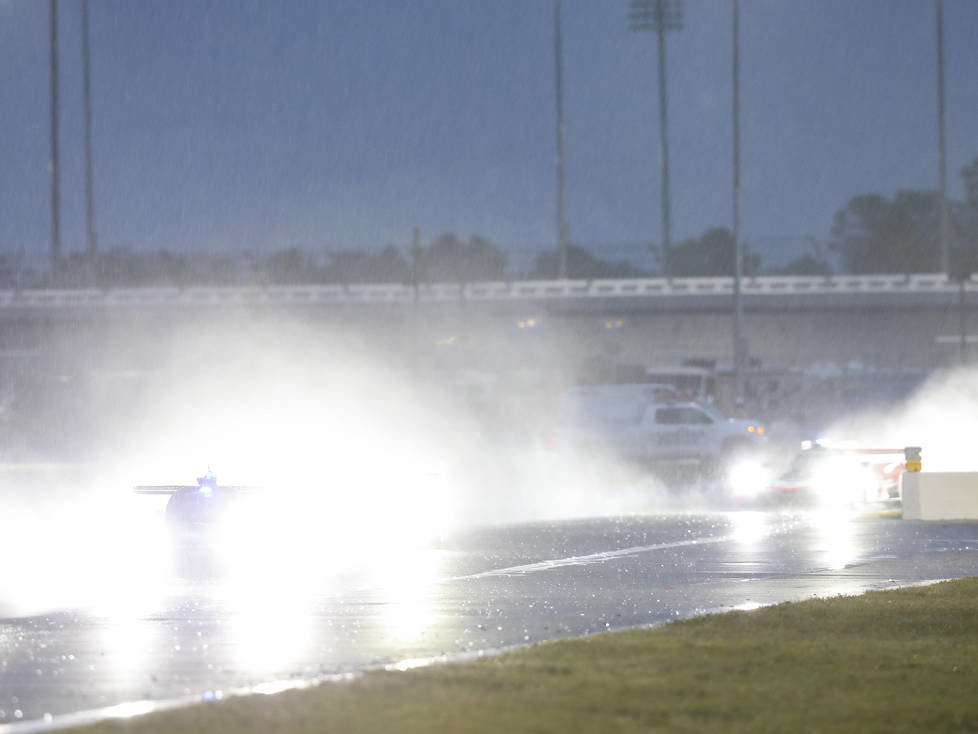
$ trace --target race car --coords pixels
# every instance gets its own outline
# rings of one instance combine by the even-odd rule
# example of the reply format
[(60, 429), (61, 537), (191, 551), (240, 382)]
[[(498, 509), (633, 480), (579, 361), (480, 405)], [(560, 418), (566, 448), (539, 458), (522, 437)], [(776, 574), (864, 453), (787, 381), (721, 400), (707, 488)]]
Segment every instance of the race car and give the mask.
[(763, 502), (796, 501), (817, 505), (852, 506), (899, 501), (900, 478), (906, 467), (903, 449), (861, 447), (849, 442), (817, 441), (803, 441), (801, 453), (796, 455), (784, 473), (766, 477), (764, 468), (756, 465), (742, 464), (734, 467), (728, 479), (733, 499), (738, 502)]
[(218, 525), (226, 515), (232, 505), (239, 496), (253, 488), (221, 485), (214, 474), (209, 468), (202, 476), (198, 477), (196, 485), (142, 485), (134, 487), (135, 493), (146, 495), (170, 495), (165, 511), (165, 516), (170, 529), (182, 540), (191, 540), (205, 536), (210, 529)]

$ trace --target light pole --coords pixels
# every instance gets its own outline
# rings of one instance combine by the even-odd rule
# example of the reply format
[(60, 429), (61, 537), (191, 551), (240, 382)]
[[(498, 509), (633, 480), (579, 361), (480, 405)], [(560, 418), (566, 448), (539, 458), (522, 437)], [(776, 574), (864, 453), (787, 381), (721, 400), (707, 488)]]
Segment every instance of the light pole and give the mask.
[(557, 228), (558, 250), (558, 278), (562, 280), (567, 278), (568, 227), (566, 222), (564, 180), (564, 141), (563, 96), (562, 34), (561, 19), (561, 0), (554, 1), (555, 42), (555, 82), (556, 126), (556, 165), (557, 187)]
[(91, 111), (90, 67), (89, 31), (88, 13), (88, 0), (81, 0), (83, 98), (85, 157), (85, 178), (88, 258), (93, 261), (98, 251), (94, 220), (93, 166)]
[(57, 0), (50, 0), (50, 157), (50, 193), (51, 215), (51, 255), (52, 273), (57, 274), (61, 259), (60, 202), (60, 180), (58, 134), (59, 123), (58, 76)]
[(671, 277), (671, 225), (669, 175), (668, 121), (667, 108), (665, 37), (666, 30), (682, 30), (682, 0), (631, 0), (629, 17), (631, 30), (638, 32), (645, 31), (656, 31), (658, 38), (658, 70), (660, 126), (660, 154), (662, 191), (663, 273), (667, 278)]
[(944, 67), (943, 14), (943, 0), (936, 0), (937, 42), (937, 79), (938, 113), (939, 181), (940, 188), (939, 217), (939, 232), (941, 255), (941, 269), (946, 275), (951, 276), (951, 251), (949, 217), (947, 204), (945, 122)]
[(735, 253), (734, 262), (733, 292), (734, 308), (734, 339), (733, 350), (735, 389), (735, 397), (738, 402), (743, 401), (743, 370), (745, 365), (747, 350), (746, 340), (743, 335), (743, 310), (741, 286), (741, 280), (743, 273), (743, 246), (740, 235), (740, 140), (739, 99), (739, 0), (733, 0), (732, 17), (732, 87), (733, 91), (732, 108), (733, 154), (733, 236)]

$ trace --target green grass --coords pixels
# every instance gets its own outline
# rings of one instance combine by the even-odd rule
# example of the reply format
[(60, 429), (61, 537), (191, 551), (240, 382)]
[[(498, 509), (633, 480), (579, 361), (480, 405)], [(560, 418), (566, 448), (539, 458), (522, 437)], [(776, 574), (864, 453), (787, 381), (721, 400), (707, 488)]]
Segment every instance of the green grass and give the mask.
[(273, 696), (243, 697), (84, 728), (83, 732), (296, 732), (756, 732), (901, 732), (978, 731), (978, 577), (927, 586), (778, 605), (753, 611), (711, 615), (651, 629), (625, 631), (545, 643), (487, 659), (402, 672), (372, 672), (352, 682), (328, 684)]

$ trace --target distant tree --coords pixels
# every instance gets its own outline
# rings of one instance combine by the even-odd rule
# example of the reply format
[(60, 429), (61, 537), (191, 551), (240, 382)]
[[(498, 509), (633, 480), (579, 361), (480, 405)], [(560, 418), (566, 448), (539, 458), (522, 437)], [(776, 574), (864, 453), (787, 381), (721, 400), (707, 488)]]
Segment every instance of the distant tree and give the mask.
[(117, 248), (102, 252), (93, 262), (84, 254), (74, 255), (68, 259), (68, 263), (72, 269), (76, 268), (80, 278), (88, 266), (93, 269), (95, 284), (103, 288), (126, 287), (137, 287), (145, 284), (148, 279), (145, 264), (139, 254), (134, 253), (127, 249)]
[(11, 288), (18, 285), (20, 265), (18, 257), (13, 255), (5, 254), (0, 256), (0, 287), (5, 288)]
[(818, 276), (831, 275), (832, 269), (828, 263), (823, 259), (818, 258), (810, 254), (804, 254), (788, 263), (774, 272), (781, 275)]
[[(253, 272), (242, 272), (242, 263), (230, 255), (220, 254), (205, 256), (193, 262), (190, 268), (190, 279), (196, 284), (211, 286), (229, 286), (253, 282)], [(297, 282), (315, 282), (316, 272), (311, 273), (310, 280), (302, 280)]]
[(186, 255), (174, 254), (164, 250), (148, 255), (152, 284), (160, 286), (177, 286), (182, 287), (192, 284), (195, 279), (193, 264)]
[(435, 281), (443, 281), (464, 280), (464, 245), (455, 234), (442, 234), (429, 246), (422, 249), (420, 256), (427, 279)]
[(324, 278), (324, 273), (313, 256), (300, 249), (293, 247), (273, 254), (258, 264), (257, 268), (263, 280), (270, 283), (279, 284), (305, 284), (322, 282)]
[(397, 249), (389, 245), (379, 255), (361, 251), (343, 251), (330, 254), (325, 278), (329, 282), (356, 283), (407, 283), (410, 279), (410, 266)]
[(506, 272), (507, 256), (487, 239), (474, 234), (469, 240), (466, 251), (470, 276), (469, 280), (506, 280)]
[(431, 282), (467, 282), (493, 280), (502, 280), (506, 278), (506, 255), (488, 240), (479, 236), (473, 235), (466, 244), (453, 234), (443, 234), (434, 240), (430, 246), (422, 250), (420, 263), (425, 279)]
[[(571, 279), (616, 279), (644, 277), (648, 274), (625, 260), (614, 262), (600, 259), (584, 248), (576, 245), (569, 245), (567, 251), (567, 276)], [(537, 256), (533, 270), (528, 274), (531, 279), (549, 280), (558, 278), (559, 268), (559, 256), (557, 252), (547, 252)]]
[(970, 274), (978, 272), (978, 156), (970, 164), (963, 168), (961, 173), (965, 191), (965, 201), (958, 214), (954, 216), (956, 237), (955, 247), (952, 251), (952, 271), (957, 275), (966, 277)]
[(200, 280), (199, 265), (186, 256), (172, 254), (167, 251), (144, 252), (125, 247), (115, 247), (102, 251), (92, 258), (86, 253), (76, 252), (67, 254), (53, 274), (39, 279), (34, 285), (46, 287), (90, 288), (94, 287), (103, 289), (141, 287), (176, 286), (185, 286)]
[(964, 167), (961, 173), (964, 185), (966, 198), (965, 204), (971, 209), (978, 212), (978, 156), (970, 162), (971, 163)]
[(864, 194), (852, 198), (845, 207), (837, 212), (834, 219), (830, 248), (840, 253), (844, 271), (852, 273), (898, 273), (933, 272), (940, 269), (940, 256), (938, 238), (938, 193), (931, 191), (899, 191), (892, 200), (878, 194)]
[(362, 251), (341, 251), (329, 254), (324, 276), (326, 281), (332, 283), (354, 283), (367, 282), (371, 279), (367, 275), (370, 269), (370, 254)]
[(405, 283), (410, 280), (412, 269), (410, 265), (397, 248), (388, 244), (372, 261), (371, 265), (372, 281), (377, 282), (398, 282)]
[[(715, 227), (708, 230), (698, 239), (687, 239), (672, 250), (670, 256), (670, 270), (673, 276), (684, 277), (729, 276), (734, 274), (735, 252), (733, 235), (728, 229)], [(745, 246), (743, 265), (743, 275), (754, 275), (760, 269), (760, 255), (749, 252)]]

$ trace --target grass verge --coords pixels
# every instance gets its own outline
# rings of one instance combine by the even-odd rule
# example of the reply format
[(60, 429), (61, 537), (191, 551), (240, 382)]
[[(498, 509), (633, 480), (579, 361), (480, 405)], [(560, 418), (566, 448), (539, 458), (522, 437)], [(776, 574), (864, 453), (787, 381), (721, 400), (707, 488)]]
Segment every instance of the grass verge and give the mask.
[(244, 697), (86, 727), (75, 732), (187, 733), (192, 732), (407, 732), (897, 732), (978, 731), (978, 577), (927, 586), (778, 605), (753, 611), (711, 615), (651, 629), (634, 630), (549, 642), (473, 662), (416, 669), (406, 672), (372, 672), (357, 680), (276, 695)]

